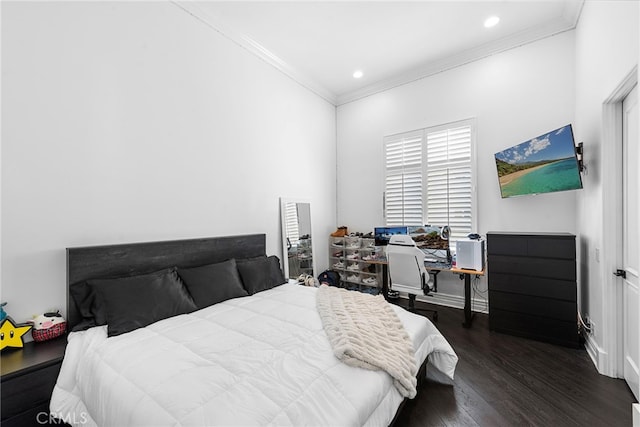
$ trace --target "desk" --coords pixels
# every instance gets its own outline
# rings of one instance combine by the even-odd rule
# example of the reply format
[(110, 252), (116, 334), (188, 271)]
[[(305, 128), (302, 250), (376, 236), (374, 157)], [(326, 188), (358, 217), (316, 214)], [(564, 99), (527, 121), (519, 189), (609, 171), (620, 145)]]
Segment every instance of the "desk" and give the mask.
[[(479, 271), (455, 268), (436, 268), (425, 266), (428, 271), (437, 274), (440, 272), (450, 272), (455, 274), (459, 274), (461, 279), (464, 278), (464, 318), (463, 327), (467, 328), (471, 327), (474, 314), (471, 309), (471, 276), (484, 276), (484, 270)], [(388, 262), (385, 260), (376, 260), (369, 263), (382, 265), (383, 269), (383, 284), (382, 291), (385, 299), (388, 299), (389, 280), (388, 275)]]

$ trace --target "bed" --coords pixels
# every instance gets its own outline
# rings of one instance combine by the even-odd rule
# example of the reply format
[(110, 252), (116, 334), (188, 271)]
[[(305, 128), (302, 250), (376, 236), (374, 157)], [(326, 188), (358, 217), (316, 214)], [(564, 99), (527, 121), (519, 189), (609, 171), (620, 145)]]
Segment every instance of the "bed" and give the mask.
[[(386, 372), (352, 367), (338, 360), (326, 334), (316, 307), (317, 288), (285, 283), (275, 257), (265, 256), (265, 234), (248, 235), (67, 249), (67, 262), (69, 295), (67, 317), (70, 329), (78, 330), (69, 334), (67, 348), (50, 406), (51, 414), (72, 425), (126, 426), (153, 425), (248, 425), (381, 426), (391, 424), (405, 399)], [(410, 338), (422, 377), (427, 361), (453, 379), (457, 356), (446, 340), (428, 319), (390, 305)], [(166, 300), (155, 298), (156, 289), (162, 294), (168, 277), (189, 278), (180, 282), (188, 285), (194, 274), (211, 265), (228, 267), (230, 262), (236, 267), (247, 294), (230, 297), (213, 292), (220, 301), (209, 305), (209, 296), (188, 288), (184, 294), (171, 295), (171, 309), (178, 314), (166, 316)], [(88, 319), (87, 306), (78, 296), (89, 282), (97, 294), (90, 302), (94, 308), (111, 298), (108, 325)], [(152, 276), (157, 288), (139, 288), (138, 277), (155, 275), (163, 271), (161, 278)], [(197, 307), (181, 307), (185, 293)], [(216, 270), (226, 283), (233, 280)], [(148, 313), (163, 318), (156, 322)]]

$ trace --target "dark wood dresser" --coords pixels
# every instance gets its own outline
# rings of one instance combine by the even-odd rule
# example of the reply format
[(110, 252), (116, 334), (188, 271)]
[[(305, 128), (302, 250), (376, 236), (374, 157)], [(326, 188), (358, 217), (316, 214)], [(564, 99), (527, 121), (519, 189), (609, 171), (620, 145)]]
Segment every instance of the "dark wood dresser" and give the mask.
[(1, 423), (3, 427), (16, 426), (34, 426), (49, 425), (49, 401), (59, 373), (66, 346), (66, 335), (49, 341), (39, 342), (27, 342), (22, 349), (7, 348), (2, 351), (1, 358), (1, 374), (0, 383), (1, 405)]
[(580, 344), (577, 322), (576, 242), (574, 235), (566, 233), (513, 233), (491, 232), (487, 234), (489, 309), (490, 330), (577, 348)]

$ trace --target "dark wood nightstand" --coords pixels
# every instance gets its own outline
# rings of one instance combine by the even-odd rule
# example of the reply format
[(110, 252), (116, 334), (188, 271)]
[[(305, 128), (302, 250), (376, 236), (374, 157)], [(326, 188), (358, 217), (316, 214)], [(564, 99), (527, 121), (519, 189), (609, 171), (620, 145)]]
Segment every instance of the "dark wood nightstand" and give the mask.
[(18, 426), (39, 426), (49, 424), (49, 401), (59, 373), (67, 342), (67, 335), (49, 341), (25, 343), (23, 349), (6, 349), (2, 351), (0, 364), (1, 372), (0, 384), (1, 404), (1, 422), (3, 427)]

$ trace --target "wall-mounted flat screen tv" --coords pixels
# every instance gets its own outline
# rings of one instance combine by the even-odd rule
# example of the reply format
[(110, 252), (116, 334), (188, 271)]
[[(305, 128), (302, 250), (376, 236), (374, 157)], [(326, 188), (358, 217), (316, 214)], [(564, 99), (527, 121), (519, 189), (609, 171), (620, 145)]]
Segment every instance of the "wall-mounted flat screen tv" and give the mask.
[(571, 124), (565, 126), (494, 154), (497, 168), (500, 188), (502, 198), (526, 195), (581, 189), (582, 183), (579, 164)]

